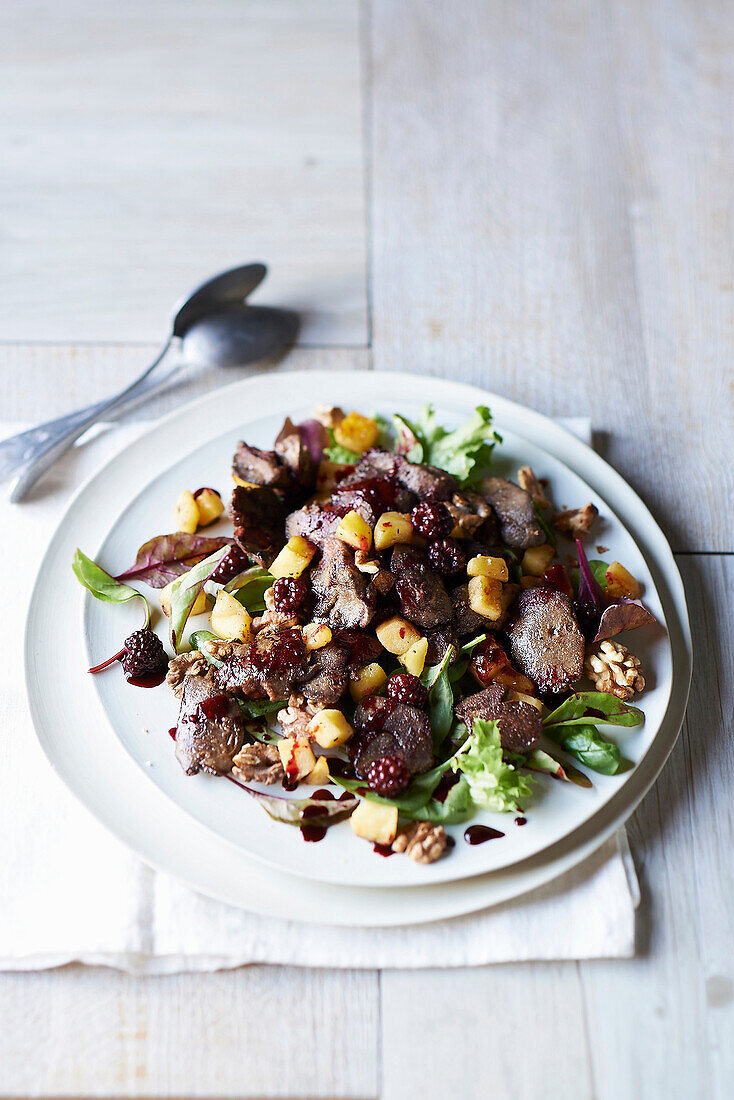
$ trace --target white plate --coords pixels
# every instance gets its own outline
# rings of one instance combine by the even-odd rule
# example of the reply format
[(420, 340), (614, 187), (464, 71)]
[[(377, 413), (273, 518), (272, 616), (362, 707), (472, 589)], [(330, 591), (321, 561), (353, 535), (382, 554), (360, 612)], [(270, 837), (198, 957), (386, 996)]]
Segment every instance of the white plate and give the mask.
[[(251, 897), (231, 883), (243, 856), (268, 859), (282, 870), (340, 884), (404, 887), (421, 885), (424, 901), (434, 893), (428, 886), (489, 871), (486, 888), (473, 880), (440, 906), (465, 912), (470, 897), (505, 896), (536, 884), (538, 872), (551, 878), (556, 859), (565, 865), (595, 845), (632, 811), (672, 747), (684, 710), (690, 667), (687, 619), (681, 583), (665, 541), (638, 498), (594, 453), (551, 421), (503, 400), (465, 386), (413, 377), (355, 372), (262, 376), (221, 390), (175, 414), (125, 451), (80, 490), (51, 545), (32, 599), (27, 648), (29, 694), (39, 736), (50, 759), (81, 799), (148, 860), (175, 872), (206, 892), (253, 907)], [(334, 828), (320, 845), (303, 845), (298, 831), (274, 823), (235, 788), (204, 776), (185, 778), (176, 764), (166, 731), (175, 719), (175, 704), (165, 690), (146, 692), (130, 689), (115, 671), (92, 679), (83, 673), (86, 659), (78, 615), (83, 601), (67, 565), (77, 542), (114, 573), (128, 565), (141, 541), (167, 529), (171, 503), (181, 486), (200, 484), (226, 486), (231, 452), (238, 436), (267, 447), (285, 413), (304, 415), (321, 399), (386, 412), (399, 408), (409, 414), (431, 399), (447, 423), (459, 422), (479, 402), (490, 403), (505, 439), (500, 458), (514, 468), (524, 460), (550, 478), (557, 502), (573, 504), (594, 496), (607, 523), (597, 538), (644, 580), (648, 602), (667, 625), (673, 650), (663, 632), (639, 631), (634, 640), (653, 682), (643, 698), (647, 721), (641, 731), (623, 731), (625, 753), (637, 766), (622, 777), (594, 777), (593, 792), (542, 780), (543, 793), (530, 807), (529, 825), (517, 830), (505, 816), (506, 838), (474, 849), (459, 843), (451, 858), (430, 867), (417, 867), (405, 859), (380, 860), (344, 826)], [(115, 650), (134, 618), (133, 611), (89, 601), (85, 613), (89, 649), (95, 660)], [(206, 853), (206, 869), (192, 857), (197, 848)], [(53, 635), (39, 628), (50, 621), (60, 625)], [(622, 513), (633, 540), (611, 511)], [(571, 467), (584, 472), (585, 485)]]

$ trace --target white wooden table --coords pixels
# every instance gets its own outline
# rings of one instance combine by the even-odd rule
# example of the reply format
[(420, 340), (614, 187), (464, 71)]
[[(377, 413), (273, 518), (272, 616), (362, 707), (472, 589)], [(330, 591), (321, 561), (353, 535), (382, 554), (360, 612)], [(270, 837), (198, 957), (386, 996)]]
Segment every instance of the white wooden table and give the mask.
[[(301, 345), (283, 365), (414, 370), (475, 381), (550, 414), (591, 415), (600, 449), (649, 503), (669, 535), (687, 584), (698, 660), (688, 718), (670, 763), (630, 825), (643, 892), (635, 961), (520, 965), (450, 972), (328, 972), (258, 966), (223, 974), (144, 979), (84, 968), (0, 977), (0, 1094), (16, 1096), (404, 1097), (730, 1097), (734, 1072), (732, 615), (732, 136), (734, 10), (726, 2), (646, 4), (633, 0), (364, 0), (125, 0), (113, 6), (88, 0), (12, 0), (0, 10), (4, 78), (0, 82), (0, 347), (2, 418), (41, 418), (110, 392), (147, 361), (172, 300), (199, 277), (233, 263), (263, 258), (273, 269), (259, 298), (291, 305), (304, 314)], [(218, 381), (210, 372), (196, 371), (156, 404), (162, 410)]]

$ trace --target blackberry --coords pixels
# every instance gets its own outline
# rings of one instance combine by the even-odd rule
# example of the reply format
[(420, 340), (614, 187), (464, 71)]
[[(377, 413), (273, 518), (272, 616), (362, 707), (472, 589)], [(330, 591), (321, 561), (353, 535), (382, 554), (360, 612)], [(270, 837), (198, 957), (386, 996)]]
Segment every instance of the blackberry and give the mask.
[(210, 579), (215, 582), (221, 584), (225, 584), (231, 580), (248, 567), (249, 563), (248, 557), (237, 544), (232, 544), (228, 552), (222, 559), (217, 567), (212, 574)]
[(466, 566), (466, 556), (465, 552), (457, 540), (449, 538), (442, 538), (430, 543), (427, 552), (430, 563), (439, 573), (446, 575), (452, 575), (461, 571)]
[(416, 676), (406, 672), (393, 675), (387, 682), (387, 696), (396, 703), (400, 703), (422, 709), (428, 704), (428, 691)]
[(366, 777), (368, 785), (373, 791), (382, 797), (394, 797), (408, 787), (412, 778), (410, 770), (405, 762), (397, 756), (387, 756), (374, 760), (369, 764)]
[(137, 679), (155, 676), (165, 672), (168, 666), (168, 659), (163, 645), (159, 637), (149, 629), (139, 629), (132, 634), (124, 641), (124, 651), (121, 661), (125, 675), (128, 679), (132, 678)]
[(445, 504), (437, 503), (421, 502), (412, 509), (411, 520), (415, 533), (429, 540), (441, 539), (451, 534), (454, 525), (453, 520)]
[(306, 584), (297, 578), (281, 577), (274, 582), (273, 589), (273, 603), (275, 611), (279, 613), (292, 615), (297, 613), (304, 601), (308, 592)]

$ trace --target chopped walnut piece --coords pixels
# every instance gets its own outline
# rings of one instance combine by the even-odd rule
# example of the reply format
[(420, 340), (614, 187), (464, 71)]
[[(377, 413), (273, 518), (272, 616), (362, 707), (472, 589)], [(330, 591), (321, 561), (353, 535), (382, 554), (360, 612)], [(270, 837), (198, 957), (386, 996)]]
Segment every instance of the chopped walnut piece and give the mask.
[(344, 420), (345, 414), (341, 408), (320, 404), (316, 406), (314, 413), (314, 418), (325, 427), (333, 430)]
[(641, 692), (645, 686), (645, 680), (640, 670), (640, 660), (622, 644), (615, 641), (606, 640), (599, 643), (597, 651), (588, 651), (583, 669), (599, 691), (613, 695), (623, 700), (631, 698), (635, 692)]
[(207, 651), (212, 658), (219, 661), (225, 661), (230, 659), (231, 657), (243, 654), (248, 647), (244, 644), (233, 640), (215, 639), (211, 639), (205, 643)]
[(285, 773), (280, 757), (277, 746), (258, 742), (251, 744), (245, 745), (233, 759), (233, 776), (246, 781), (255, 781), (267, 784), (272, 784), (282, 779)]
[(534, 473), (532, 467), (528, 466), (522, 466), (518, 471), (518, 483), (522, 489), (529, 493), (534, 503), (538, 504), (540, 508), (549, 508), (551, 504), (546, 495), (543, 486)]
[(288, 627), (299, 628), (298, 620), (292, 616), (281, 612), (267, 610), (261, 615), (257, 616), (252, 619), (252, 629), (255, 634), (266, 628), (276, 628), (280, 629)]
[(583, 508), (563, 510), (552, 516), (551, 522), (556, 529), (569, 535), (575, 539), (583, 539), (590, 531), (599, 513), (595, 505), (589, 502)]
[(438, 860), (444, 852), (447, 846), (447, 835), (443, 827), (426, 822), (414, 822), (402, 828), (391, 845), (394, 852), (404, 852), (412, 859), (417, 862), (428, 863)]
[(288, 702), (288, 706), (277, 713), (277, 720), (281, 725), (284, 735), (288, 737), (311, 736), (308, 732), (308, 726), (314, 716), (319, 710), (324, 709), (322, 704), (306, 703), (301, 695), (292, 695)]
[(207, 676), (212, 680), (214, 671), (203, 654), (197, 651), (191, 651), (178, 656), (170, 660), (166, 681), (176, 697), (180, 698), (183, 688), (183, 683), (186, 675)]
[(360, 572), (371, 575), (377, 574), (380, 570), (380, 563), (375, 559), (370, 558), (369, 552), (362, 550), (356, 550), (355, 555), (355, 563), (356, 567)]

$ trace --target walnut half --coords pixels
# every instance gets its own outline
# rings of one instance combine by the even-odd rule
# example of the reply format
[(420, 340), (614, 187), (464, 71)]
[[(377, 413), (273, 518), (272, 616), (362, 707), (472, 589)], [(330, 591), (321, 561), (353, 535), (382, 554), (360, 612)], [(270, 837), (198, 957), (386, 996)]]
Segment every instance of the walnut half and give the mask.
[(245, 781), (255, 781), (267, 784), (272, 784), (282, 779), (285, 773), (280, 757), (277, 746), (258, 742), (251, 744), (245, 745), (233, 759), (233, 775)]
[(565, 509), (552, 516), (551, 522), (556, 529), (567, 534), (574, 539), (583, 539), (590, 531), (599, 513), (595, 505), (589, 501), (584, 507), (576, 509)]
[(584, 670), (599, 691), (613, 695), (623, 700), (629, 699), (637, 692), (641, 692), (645, 686), (645, 680), (640, 670), (640, 660), (619, 642), (605, 640), (600, 643), (596, 652), (592, 650), (587, 653)]
[(193, 650), (177, 656), (170, 661), (166, 681), (176, 697), (180, 698), (183, 688), (183, 683), (186, 675), (204, 676), (209, 674), (211, 679), (214, 671), (202, 653)]
[(545, 509), (550, 507), (550, 502), (547, 497), (543, 486), (530, 466), (522, 466), (518, 471), (518, 483), (522, 489), (529, 493), (533, 501), (540, 507)]
[(447, 846), (447, 835), (443, 827), (426, 822), (414, 822), (400, 830), (391, 847), (396, 852), (404, 852), (414, 861), (422, 863), (429, 863), (438, 860), (443, 854)]

